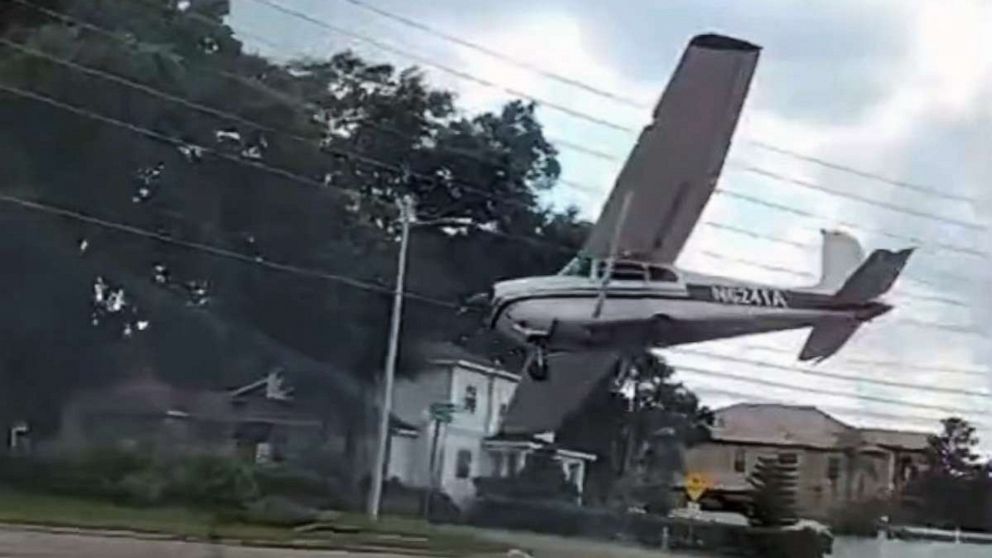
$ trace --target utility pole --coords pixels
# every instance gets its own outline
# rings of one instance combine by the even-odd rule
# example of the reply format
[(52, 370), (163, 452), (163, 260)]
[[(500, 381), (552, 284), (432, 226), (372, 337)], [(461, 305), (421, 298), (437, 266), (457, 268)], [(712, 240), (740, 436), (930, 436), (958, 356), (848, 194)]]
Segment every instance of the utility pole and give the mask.
[(410, 196), (406, 196), (396, 202), (399, 206), (401, 222), (401, 236), (390, 326), (387, 352), (384, 370), (385, 377), (380, 416), (377, 445), (368, 504), (368, 515), (370, 519), (377, 520), (379, 515), (390, 432), (390, 419), (392, 412), (393, 386), (398, 353), (404, 289), (410, 230), (415, 217), (413, 200)]

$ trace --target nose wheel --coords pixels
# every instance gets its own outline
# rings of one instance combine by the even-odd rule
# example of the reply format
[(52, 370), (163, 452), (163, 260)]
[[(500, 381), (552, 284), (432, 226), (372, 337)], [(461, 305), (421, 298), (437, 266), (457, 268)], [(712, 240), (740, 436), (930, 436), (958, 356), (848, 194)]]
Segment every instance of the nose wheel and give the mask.
[(546, 349), (540, 346), (535, 346), (533, 350), (530, 352), (524, 365), (524, 373), (528, 374), (534, 381), (542, 382), (547, 380), (549, 376), (549, 369)]
[(533, 380), (542, 382), (547, 380), (549, 376), (548, 353), (547, 344), (558, 322), (553, 321), (548, 329), (544, 330), (529, 327), (526, 322), (514, 323), (513, 327), (518, 332), (523, 335), (525, 340), (532, 348), (524, 364), (524, 373), (528, 374)]

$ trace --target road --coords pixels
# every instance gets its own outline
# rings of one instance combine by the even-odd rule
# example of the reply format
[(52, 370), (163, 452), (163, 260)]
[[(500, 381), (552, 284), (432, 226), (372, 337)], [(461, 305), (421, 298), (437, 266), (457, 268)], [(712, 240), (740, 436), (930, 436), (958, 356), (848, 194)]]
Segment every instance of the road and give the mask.
[[(105, 532), (19, 528), (11, 526), (0, 526), (0, 558), (222, 558), (341, 558), (354, 556), (364, 558), (409, 558), (394, 554), (382, 553), (306, 550), (278, 548), (258, 548), (210, 544), (152, 537), (136, 538), (130, 535)], [(534, 558), (685, 558), (683, 554), (665, 553), (655, 549), (643, 549), (580, 539), (571, 539), (524, 533), (487, 530), (473, 530), (472, 534), (529, 551)], [(477, 558), (498, 558), (492, 555)]]
[(360, 556), (364, 558), (402, 558), (393, 554), (351, 553), (336, 551), (319, 551), (210, 545), (202, 543), (162, 539), (137, 538), (94, 534), (76, 534), (65, 532), (50, 532), (2, 527), (0, 531), (0, 558), (163, 558), (340, 558), (350, 556)]

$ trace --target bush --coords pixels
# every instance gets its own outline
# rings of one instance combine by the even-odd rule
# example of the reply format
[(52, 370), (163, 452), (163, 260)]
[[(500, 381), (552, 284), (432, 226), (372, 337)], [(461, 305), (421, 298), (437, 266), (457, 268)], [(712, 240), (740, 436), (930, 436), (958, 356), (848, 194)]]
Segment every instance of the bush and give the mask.
[(342, 488), (336, 479), (323, 477), (316, 473), (279, 465), (269, 464), (258, 466), (254, 470), (254, 476), (261, 496), (277, 496), (307, 506), (323, 509), (346, 509), (352, 506), (352, 490)]
[(467, 514), (467, 521), (472, 525), (513, 530), (525, 530), (542, 533), (566, 536), (584, 536), (592, 538), (612, 539), (623, 536), (625, 519), (624, 515), (613, 511), (593, 508), (585, 508), (573, 503), (562, 502), (517, 500), (497, 497), (484, 497), (477, 500)]
[(147, 469), (132, 473), (122, 478), (116, 487), (115, 493), (119, 499), (131, 504), (149, 506), (161, 503), (169, 487), (168, 481), (162, 470), (150, 467)]
[(835, 534), (868, 537), (875, 537), (881, 525), (881, 517), (886, 514), (887, 505), (881, 501), (863, 502), (853, 506), (846, 506), (837, 510), (832, 516), (830, 522), (831, 529)]
[(169, 500), (185, 503), (213, 507), (243, 507), (259, 497), (259, 489), (250, 466), (237, 460), (215, 456), (203, 455), (183, 458), (179, 460), (171, 467), (166, 495)]
[[(419, 516), (425, 512), (423, 508), (425, 500), (428, 496), (428, 489), (408, 486), (395, 479), (391, 479), (383, 485), (382, 512), (394, 515)], [(430, 496), (429, 519), (437, 522), (452, 523), (461, 521), (461, 511), (448, 495), (440, 491), (435, 490)]]
[(319, 512), (315, 509), (285, 498), (277, 496), (265, 496), (247, 505), (245, 509), (234, 514), (231, 519), (255, 524), (275, 526), (294, 526), (315, 521), (319, 516)]

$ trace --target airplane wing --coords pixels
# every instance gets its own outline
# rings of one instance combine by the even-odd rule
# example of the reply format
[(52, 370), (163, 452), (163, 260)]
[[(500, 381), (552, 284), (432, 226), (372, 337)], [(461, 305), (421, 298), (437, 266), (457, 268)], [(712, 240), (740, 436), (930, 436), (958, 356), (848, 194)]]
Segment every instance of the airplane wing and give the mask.
[(633, 194), (626, 216), (619, 228), (618, 255), (624, 258), (661, 263), (672, 263), (679, 254), (715, 187), (757, 63), (760, 47), (734, 38), (708, 34), (694, 37), (685, 51), (653, 114), (653, 120), (642, 132), (618, 177), (613, 190), (583, 249), (584, 255), (604, 259), (611, 257), (610, 248), (627, 193)]
[(549, 378), (538, 383), (524, 373), (499, 428), (503, 434), (530, 434), (557, 430), (569, 416), (580, 408), (594, 388), (608, 375), (615, 371), (617, 359), (615, 355), (604, 353), (563, 353), (549, 357)]

